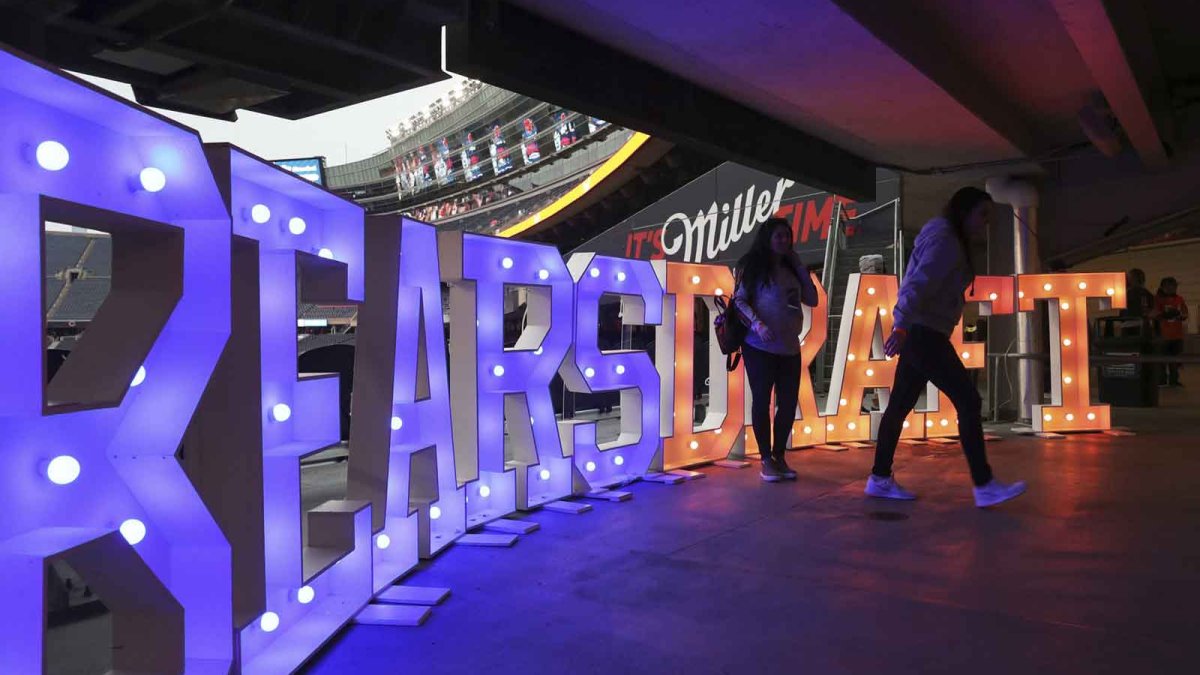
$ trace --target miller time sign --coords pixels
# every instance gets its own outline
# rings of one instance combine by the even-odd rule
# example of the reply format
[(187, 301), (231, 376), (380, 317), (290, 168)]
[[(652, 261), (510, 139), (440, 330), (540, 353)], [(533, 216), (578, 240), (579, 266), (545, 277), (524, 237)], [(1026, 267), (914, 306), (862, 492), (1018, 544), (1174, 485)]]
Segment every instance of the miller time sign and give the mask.
[[(756, 229), (772, 216), (781, 216), (790, 222), (797, 249), (806, 262), (814, 263), (822, 259), (837, 203), (841, 204), (845, 217), (851, 218), (897, 200), (899, 195), (899, 176), (884, 170), (878, 171), (875, 202), (855, 202), (827, 192), (732, 163), (725, 163), (634, 215), (583, 245), (578, 249), (638, 259), (733, 264), (749, 247)], [(888, 244), (893, 223), (890, 212), (872, 226)], [(862, 225), (851, 221), (846, 231), (849, 238), (854, 239)]]

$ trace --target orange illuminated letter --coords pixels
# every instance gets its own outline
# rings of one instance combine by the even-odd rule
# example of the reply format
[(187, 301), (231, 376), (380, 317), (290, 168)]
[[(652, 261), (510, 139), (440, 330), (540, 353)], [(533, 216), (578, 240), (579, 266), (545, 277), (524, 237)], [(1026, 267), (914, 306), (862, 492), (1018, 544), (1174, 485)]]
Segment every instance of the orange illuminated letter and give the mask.
[[(840, 324), (837, 349), (825, 418), (827, 443), (870, 440), (882, 413), (862, 414), (861, 410), (866, 389), (880, 389), (880, 403), (886, 408), (889, 391), (895, 375), (896, 360), (883, 357), (883, 337), (891, 332), (893, 324), (891, 311), (896, 302), (898, 285), (895, 275), (850, 274)], [(906, 420), (902, 432), (902, 438), (921, 438), (924, 415), (912, 412)]]
[[(789, 448), (802, 447), (825, 443), (825, 431), (824, 420), (820, 418), (812, 380), (808, 369), (826, 342), (828, 331), (828, 305), (827, 294), (816, 275), (812, 274), (812, 279), (818, 294), (818, 305), (812, 308), (804, 307), (804, 332), (798, 337), (802, 362), (801, 371), (801, 382), (798, 400), (798, 417), (793, 425)], [(744, 429), (747, 454), (758, 452), (757, 442), (753, 435), (752, 425), (747, 424)], [(748, 422), (750, 415), (751, 395), (746, 393), (745, 417)]]
[(654, 261), (655, 270), (665, 290), (662, 324), (656, 330), (655, 362), (661, 377), (662, 401), (663, 468), (667, 470), (725, 458), (739, 438), (744, 419), (744, 385), (741, 367), (730, 373), (726, 372), (725, 357), (720, 351), (711, 322), (707, 326), (709, 353), (698, 357), (708, 359), (710, 384), (707, 414), (699, 426), (694, 422), (693, 376), (695, 319), (694, 298), (702, 297), (711, 315), (716, 312), (714, 297), (721, 295), (731, 296), (734, 286), (732, 272), (724, 266), (669, 262)]
[(1122, 273), (1080, 273), (1072, 274), (1021, 275), (1018, 279), (1019, 311), (1032, 311), (1036, 300), (1048, 301), (1051, 404), (1033, 406), (1032, 419), (1034, 430), (1041, 432), (1102, 430), (1111, 428), (1109, 405), (1091, 405), (1089, 385), (1087, 298), (1099, 298), (1099, 309), (1122, 308), (1126, 304), (1124, 277)]

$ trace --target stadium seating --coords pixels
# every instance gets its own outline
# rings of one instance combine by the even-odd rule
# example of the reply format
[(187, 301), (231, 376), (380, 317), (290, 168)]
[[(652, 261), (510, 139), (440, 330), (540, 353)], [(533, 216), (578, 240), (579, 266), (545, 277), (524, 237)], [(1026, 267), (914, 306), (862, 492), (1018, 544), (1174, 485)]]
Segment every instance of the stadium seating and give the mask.
[(52, 306), (57, 299), (65, 285), (63, 280), (51, 277), (44, 278), (44, 311), (49, 311)]
[(354, 305), (339, 306), (323, 305), (318, 305), (305, 303), (301, 305), (298, 314), (298, 319), (325, 319), (329, 320), (348, 319), (352, 319), (357, 315), (358, 307)]
[(93, 237), (82, 235), (59, 233), (47, 233), (46, 242), (44, 271), (47, 277), (53, 276), (65, 270), (78, 267), (83, 254)]
[(110, 237), (96, 237), (92, 246), (81, 263), (81, 267), (89, 272), (89, 276), (112, 277), (112, 241)]
[(63, 300), (48, 318), (52, 321), (87, 321), (92, 319), (109, 292), (111, 279), (107, 277), (83, 277), (72, 282)]

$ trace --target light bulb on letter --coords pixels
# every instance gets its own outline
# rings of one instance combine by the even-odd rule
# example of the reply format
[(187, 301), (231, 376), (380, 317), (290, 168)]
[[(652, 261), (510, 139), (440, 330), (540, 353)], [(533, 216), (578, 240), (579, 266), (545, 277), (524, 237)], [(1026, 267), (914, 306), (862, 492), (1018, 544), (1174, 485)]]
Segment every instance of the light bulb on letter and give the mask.
[(48, 479), (53, 483), (59, 485), (66, 485), (75, 481), (81, 473), (81, 466), (77, 459), (69, 455), (59, 455), (50, 460), (46, 467), (46, 474)]
[(279, 422), (286, 422), (291, 416), (291, 407), (284, 403), (279, 403), (272, 406), (271, 415), (274, 421)]
[(146, 527), (144, 523), (137, 519), (127, 519), (120, 524), (119, 530), (122, 535), (130, 545), (135, 545), (141, 542), (146, 536)]
[(38, 164), (44, 169), (50, 171), (58, 171), (64, 168), (69, 162), (70, 155), (64, 145), (57, 141), (51, 140), (40, 142), (36, 148), (36, 159)]
[(268, 222), (271, 216), (271, 210), (264, 204), (255, 204), (251, 209), (250, 215), (252, 220), (256, 223), (261, 224)]
[(148, 192), (155, 193), (164, 189), (166, 182), (166, 176), (161, 170), (155, 167), (145, 167), (139, 174), (139, 180), (144, 190)]

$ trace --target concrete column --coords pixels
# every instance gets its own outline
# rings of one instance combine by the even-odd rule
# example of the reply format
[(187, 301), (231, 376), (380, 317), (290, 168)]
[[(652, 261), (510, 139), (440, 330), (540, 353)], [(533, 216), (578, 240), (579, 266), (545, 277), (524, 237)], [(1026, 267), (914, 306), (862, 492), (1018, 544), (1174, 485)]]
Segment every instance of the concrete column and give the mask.
[[(996, 203), (1011, 206), (1012, 220), (1008, 223), (993, 222), (989, 238), (989, 262), (994, 274), (1028, 274), (1041, 272), (1041, 262), (1038, 253), (1037, 189), (1031, 182), (1010, 177), (995, 177), (987, 180), (986, 189)], [(1001, 414), (1015, 415), (1021, 421), (1031, 420), (1032, 406), (1041, 402), (1042, 378), (1042, 363), (1031, 360), (1010, 360), (1002, 373), (993, 374), (999, 379), (996, 388), (999, 399), (1009, 403), (1001, 408)], [(1006, 351), (1026, 354), (1038, 352), (1041, 348), (1040, 319), (1044, 307), (1034, 312), (1018, 312), (1015, 321), (1015, 334), (1008, 330), (992, 330), (989, 351)], [(1002, 321), (994, 321), (988, 326), (999, 328)]]

